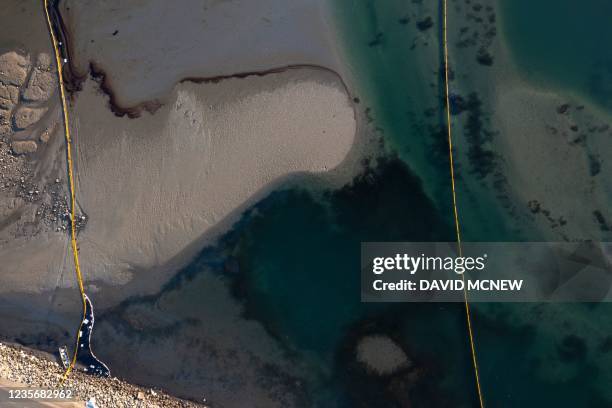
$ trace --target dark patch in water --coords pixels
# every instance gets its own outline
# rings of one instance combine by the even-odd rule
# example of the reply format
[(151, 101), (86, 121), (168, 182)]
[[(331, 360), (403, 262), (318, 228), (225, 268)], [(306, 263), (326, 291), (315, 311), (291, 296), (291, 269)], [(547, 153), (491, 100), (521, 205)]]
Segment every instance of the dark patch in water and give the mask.
[(484, 146), (491, 141), (495, 133), (484, 128), (483, 120), (482, 103), (478, 95), (474, 91), (467, 96), (466, 110), (469, 112), (465, 127), (465, 135), (468, 142), (468, 153), (467, 153), (471, 168), (471, 172), (481, 179), (484, 178), (493, 172), (496, 166), (497, 157), (495, 153)]
[(482, 47), (478, 51), (476, 58), (477, 62), (481, 65), (486, 66), (492, 66), (494, 61), (492, 56), (486, 48)]
[[(348, 309), (358, 313), (363, 307), (354, 296), (359, 293), (359, 275), (346, 273), (359, 270), (360, 241), (415, 241), (452, 240), (452, 228), (442, 221), (434, 205), (422, 191), (421, 183), (397, 157), (378, 159), (374, 167), (369, 167), (349, 185), (338, 190), (325, 192), (321, 201), (317, 201), (307, 190), (294, 190), (275, 193), (263, 201), (247, 214), (241, 227), (242, 233), (232, 245), (236, 249), (231, 251), (239, 262), (232, 286), (234, 295), (245, 303), (245, 316), (260, 321), (275, 338), (284, 339), (309, 349), (330, 350), (341, 330), (337, 323), (350, 318)], [(270, 274), (266, 289), (258, 288), (258, 282), (263, 278), (255, 272), (263, 264), (267, 265)], [(300, 319), (313, 319), (307, 323), (318, 322), (320, 333), (308, 334), (302, 330)], [(294, 225), (295, 232), (284, 236), (279, 226)], [(306, 312), (299, 300), (312, 302), (316, 299), (316, 305)], [(335, 305), (346, 302), (341, 309)]]
[(556, 112), (559, 114), (566, 114), (571, 106), (570, 104), (566, 103), (561, 105), (556, 108)]
[(368, 44), (369, 47), (373, 47), (381, 45), (384, 43), (384, 35), (382, 32), (378, 32), (375, 36), (375, 38), (371, 41)]
[[(380, 406), (384, 400), (384, 407), (428, 407), (477, 406), (477, 401), (469, 357), (462, 349), (468, 346), (464, 339), (449, 333), (465, 331), (464, 312), (462, 304), (451, 304), (441, 305), (413, 303), (389, 306), (375, 314), (358, 321), (348, 329), (336, 352), (336, 376), (342, 385), (347, 398), (346, 407), (369, 407)], [(383, 336), (388, 338), (404, 351), (408, 359), (407, 363), (388, 374), (378, 374), (367, 369), (356, 357), (357, 344), (366, 336)], [(436, 321), (435, 328), (428, 324), (425, 320)], [(404, 318), (397, 319), (398, 314)]]
[(600, 230), (606, 232), (611, 230), (610, 226), (600, 210), (595, 210), (594, 212), (593, 210), (593, 215), (597, 223), (599, 224)]
[(465, 99), (460, 95), (451, 93), (449, 96), (450, 108), (451, 115), (455, 116), (460, 114), (466, 110), (468, 109), (468, 105)]
[(417, 28), (421, 31), (425, 31), (431, 28), (434, 24), (432, 18), (428, 16), (422, 20), (417, 21), (416, 24)]
[(590, 174), (592, 177), (598, 175), (601, 171), (601, 162), (599, 158), (599, 155), (591, 154), (588, 156), (589, 162), (589, 170)]
[(406, 16), (399, 19), (398, 18), (398, 23), (402, 25), (405, 25), (409, 23), (410, 22), (410, 18), (407, 16)]
[(587, 352), (587, 347), (584, 339), (576, 335), (568, 335), (562, 340), (561, 344), (557, 346), (557, 351), (561, 361), (568, 362), (581, 361), (585, 359)]

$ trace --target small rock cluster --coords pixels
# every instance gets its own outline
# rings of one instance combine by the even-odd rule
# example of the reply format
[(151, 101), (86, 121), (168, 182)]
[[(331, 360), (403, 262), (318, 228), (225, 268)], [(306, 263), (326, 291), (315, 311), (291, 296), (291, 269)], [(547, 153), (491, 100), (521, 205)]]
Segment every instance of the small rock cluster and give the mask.
[(52, 132), (48, 129), (43, 130), (39, 135), (34, 132), (25, 132), (42, 119), (48, 109), (46, 102), (56, 90), (57, 83), (55, 70), (50, 55), (40, 52), (33, 67), (29, 56), (14, 51), (10, 51), (0, 55), (0, 138), (8, 140), (11, 146), (12, 152), (17, 155), (31, 154), (38, 150), (38, 144), (47, 142)]
[[(66, 189), (66, 179), (57, 178), (44, 182), (35, 179), (33, 164), (23, 156), (16, 156), (7, 142), (0, 140), (0, 207), (0, 220), (20, 208), (27, 208), (20, 218), (20, 222), (14, 224), (13, 236), (31, 235), (40, 232), (41, 228), (58, 232), (69, 231), (70, 225), (69, 198)], [(81, 230), (86, 225), (87, 217), (80, 212), (77, 216), (77, 230)]]
[[(56, 72), (50, 55), (40, 52), (33, 65), (29, 55), (14, 50), (0, 54), (0, 207), (0, 219), (9, 219), (19, 213), (19, 220), (10, 223), (13, 236), (26, 236), (36, 234), (42, 230), (69, 231), (70, 225), (69, 202), (65, 179), (47, 175), (36, 174), (36, 165), (33, 154), (37, 152), (41, 144), (47, 143), (58, 128), (58, 122), (54, 118), (42, 122), (48, 109), (49, 98), (56, 92), (57, 86)], [(84, 228), (86, 217), (82, 214), (77, 215), (77, 228)]]
[[(178, 399), (160, 391), (131, 384), (113, 377), (105, 378), (88, 375), (78, 370), (74, 370), (70, 375), (65, 383), (64, 388), (72, 390), (74, 397), (83, 401), (91, 401), (91, 406), (120, 408), (127, 407), (168, 408), (187, 407), (205, 407), (204, 405), (189, 401)], [(37, 355), (24, 348), (0, 343), (0, 378), (20, 383), (26, 386), (44, 388), (57, 388), (63, 372), (59, 364), (55, 362)]]

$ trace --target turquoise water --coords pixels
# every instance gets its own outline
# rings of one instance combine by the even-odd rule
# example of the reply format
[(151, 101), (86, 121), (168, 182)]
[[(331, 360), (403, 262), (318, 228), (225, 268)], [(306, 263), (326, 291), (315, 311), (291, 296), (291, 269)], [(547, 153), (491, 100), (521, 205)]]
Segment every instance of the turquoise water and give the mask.
[[(357, 76), (361, 78), (364, 100), (376, 125), (384, 134), (386, 151), (398, 153), (398, 163), (409, 163), (411, 177), (398, 177), (395, 171), (381, 173), (371, 184), (384, 186), (390, 178), (395, 182), (383, 192), (362, 190), (359, 182), (348, 196), (353, 199), (344, 201), (341, 195), (332, 192), (322, 204), (303, 191), (271, 197), (267, 208), (242, 227), (242, 237), (235, 253), (244, 273), (243, 293), (253, 317), (265, 323), (274, 334), (295, 349), (313, 351), (324, 367), (333, 358), (337, 364), (326, 393), (349, 405), (359, 399), (383, 401), (382, 407), (409, 401), (427, 406), (449, 406), (434, 396), (453, 396), (456, 406), (475, 405), (475, 387), (462, 305), (408, 305), (383, 307), (359, 304), (356, 298), (359, 283), (351, 272), (357, 270), (358, 242), (368, 240), (404, 240), (453, 239), (446, 144), (439, 142), (440, 91), (435, 73), (422, 74), (423, 58), (436, 67), (439, 54), (423, 45), (412, 50), (411, 32), (400, 20), (407, 18), (414, 24), (425, 15), (437, 16), (436, 4), (416, 6), (406, 2), (338, 2), (338, 11)], [(473, 319), (484, 394), (488, 406), (606, 406), (611, 401), (605, 385), (610, 379), (605, 335), (598, 330), (585, 330), (578, 321), (586, 318), (599, 320), (604, 334), (612, 329), (608, 306), (534, 305), (473, 305)], [(543, 31), (541, 15), (547, 8), (524, 1), (505, 5), (503, 19), (510, 41), (536, 55), (516, 56), (530, 62), (522, 68), (532, 80), (576, 89), (605, 106), (609, 97), (601, 78), (591, 75), (602, 65), (597, 47), (588, 47), (563, 53), (558, 49), (542, 47), (553, 38), (573, 37), (564, 44), (579, 44), (601, 38), (609, 28), (594, 27), (587, 33), (577, 33), (570, 22), (553, 20)], [(385, 327), (418, 360), (419, 356), (436, 356), (423, 365), (439, 365), (444, 373), (435, 382), (430, 378), (398, 397), (389, 392), (390, 383), (341, 373), (351, 367), (348, 359), (342, 360), (342, 348), (351, 343), (347, 336), (364, 322)], [(479, 214), (465, 214), (471, 209), (464, 207), (463, 218), (471, 219), (467, 240), (512, 240), (512, 234), (500, 228), (488, 229), (486, 224), (500, 217), (497, 209), (481, 205)], [(424, 181), (422, 190), (432, 218), (423, 217), (423, 207), (417, 205), (408, 180), (415, 176)], [(557, 56), (569, 54), (575, 59), (567, 68)], [(569, 3), (562, 3), (556, 13), (572, 14)], [(518, 21), (518, 32), (508, 28), (508, 21)], [(360, 204), (362, 199), (378, 203), (371, 208)], [(598, 12), (589, 5), (584, 14)], [(585, 15), (576, 18), (584, 28)], [(424, 115), (429, 106), (434, 108), (431, 116)], [(414, 222), (429, 220), (414, 229)], [(432, 228), (436, 219), (440, 226)]]
[[(463, 304), (365, 304), (360, 302), (360, 242), (365, 241), (454, 241), (447, 143), (441, 125), (440, 81), (435, 71), (439, 65), (438, 31), (439, 2), (379, 1), (337, 1), (337, 15), (360, 88), (360, 109), (366, 109), (384, 138), (386, 159), (367, 168), (348, 187), (316, 193), (300, 188), (273, 193), (254, 206), (214, 249), (208, 248), (178, 276), (191, 276), (209, 268), (227, 279), (234, 297), (244, 305), (244, 317), (257, 321), (292, 357), (314, 370), (305, 383), (311, 407), (469, 407), (478, 405)], [(473, 305), (473, 321), (486, 406), (516, 406), (597, 407), (612, 406), (609, 385), (612, 381), (611, 308), (606, 305), (482, 305)], [(586, 39), (602, 38), (610, 29), (583, 22), (601, 22), (596, 6), (581, 4), (590, 19), (571, 8), (569, 1), (547, 3), (511, 0), (504, 3), (503, 26), (524, 71), (535, 81), (553, 81), (589, 94), (605, 106), (606, 92), (590, 90), (585, 80), (600, 56), (610, 55), (590, 45), (579, 50), (545, 47), (554, 38), (568, 38), (564, 44), (584, 45)], [(386, 334), (402, 347), (415, 368), (385, 377), (369, 375), (354, 362), (355, 341), (367, 334)], [(493, 222), (499, 214), (486, 196), (477, 214), (461, 214), (471, 220), (467, 240), (510, 240), (512, 235)], [(433, 22), (428, 43), (415, 32), (415, 25), (429, 15)], [(541, 16), (549, 8), (567, 20), (546, 19)], [(561, 56), (569, 54), (582, 60), (565, 67)], [(182, 292), (181, 279), (164, 290)], [(570, 27), (578, 20), (585, 33)], [(224, 268), (225, 261), (237, 266)], [(576, 12), (576, 21), (567, 21)]]
[[(612, 394), (609, 389), (612, 373), (608, 343), (612, 329), (612, 304), (591, 305), (574, 304), (552, 305), (486, 305), (482, 310), (486, 317), (476, 325), (485, 392), (488, 398), (514, 406), (580, 406), (595, 407), (612, 406)], [(512, 54), (522, 75), (534, 85), (558, 91), (576, 93), (612, 113), (612, 49), (606, 45), (612, 34), (610, 19), (612, 3), (607, 1), (576, 2), (567, 0), (553, 1), (512, 0), (500, 1), (502, 28)]]
[(558, 87), (570, 89), (589, 98), (608, 110), (612, 109), (612, 48), (608, 45), (612, 36), (612, 25), (609, 20), (612, 15), (612, 2), (604, 0), (594, 0), (579, 2), (568, 0), (547, 0), (541, 1), (514, 0), (500, 2), (503, 9), (503, 27), (514, 57), (527, 79), (547, 87)]
[[(437, 8), (405, 1), (389, 0), (382, 2), (337, 0), (333, 2), (335, 21), (338, 25), (343, 47), (353, 67), (353, 75), (359, 79), (356, 91), (362, 93), (362, 109), (369, 109), (368, 115), (383, 135), (387, 151), (396, 152), (401, 159), (410, 164), (412, 171), (429, 182), (423, 187), (441, 209), (441, 215), (450, 217), (452, 210), (449, 193), (450, 187), (448, 152), (444, 134), (441, 130), (443, 111), (439, 102), (442, 95), (436, 72), (440, 63), (437, 40), (422, 41), (414, 29), (418, 18), (415, 13), (423, 13), (437, 20)], [(436, 26), (427, 31), (437, 38)], [(430, 118), (425, 117), (424, 113), (429, 110)]]
[[(355, 85), (363, 97), (362, 109), (367, 108), (376, 127), (384, 136), (386, 150), (397, 153), (398, 157), (410, 165), (412, 171), (425, 182), (424, 188), (448, 223), (453, 223), (453, 198), (451, 193), (449, 156), (446, 129), (444, 82), (441, 73), (443, 57), (441, 50), (440, 3), (433, 1), (371, 0), (357, 1), (337, 0), (333, 2), (340, 37), (345, 51), (353, 68), (352, 73), (358, 80)], [(491, 191), (481, 192), (466, 190), (462, 177), (471, 177), (469, 164), (455, 161), (455, 170), (457, 181), (457, 198), (463, 224), (463, 238), (468, 241), (511, 241), (519, 238), (495, 198), (495, 193)], [(416, 25), (429, 19), (432, 23), (431, 27), (422, 32)], [(455, 141), (454, 151), (469, 149)]]
[(391, 162), (378, 171), (357, 180), (352, 186), (329, 194), (322, 200), (317, 200), (305, 190), (291, 191), (272, 195), (259, 206), (257, 213), (244, 226), (234, 253), (240, 261), (241, 270), (246, 271), (242, 284), (250, 288), (245, 294), (246, 301), (255, 304), (261, 319), (269, 322), (268, 326), (275, 332), (282, 333), (296, 347), (316, 351), (324, 357), (332, 357), (335, 346), (348, 326), (365, 310), (370, 310), (380, 306), (369, 306), (360, 304), (360, 243), (367, 240), (382, 241), (448, 240), (452, 238), (450, 226), (441, 222), (438, 212), (427, 197), (421, 192), (418, 180), (411, 175), (407, 167), (399, 162)]
[[(411, 392), (425, 392), (429, 401), (452, 399), (460, 406), (472, 406), (474, 385), (466, 345), (464, 313), (461, 304), (445, 305), (364, 304), (360, 302), (360, 242), (365, 241), (412, 241), (449, 240), (453, 238), (453, 228), (445, 223), (430, 199), (422, 192), (420, 182), (400, 160), (392, 159), (381, 163), (343, 189), (328, 192), (318, 199), (306, 190), (294, 190), (273, 194), (259, 204), (242, 222), (234, 244), (231, 239), (225, 243), (229, 251), (238, 261), (240, 273), (236, 278), (236, 292), (245, 304), (248, 317), (259, 321), (288, 349), (320, 368), (319, 380), (310, 385), (316, 406), (354, 406), (360, 400), (385, 402), (392, 406), (411, 399)], [(412, 385), (401, 375), (395, 380), (407, 389), (405, 395), (395, 396), (388, 380), (374, 381), (359, 370), (348, 370), (354, 362), (354, 340), (367, 331), (391, 336), (406, 350), (410, 350), (410, 357), (422, 369), (435, 366), (439, 373), (427, 372), (419, 379), (420, 387)]]

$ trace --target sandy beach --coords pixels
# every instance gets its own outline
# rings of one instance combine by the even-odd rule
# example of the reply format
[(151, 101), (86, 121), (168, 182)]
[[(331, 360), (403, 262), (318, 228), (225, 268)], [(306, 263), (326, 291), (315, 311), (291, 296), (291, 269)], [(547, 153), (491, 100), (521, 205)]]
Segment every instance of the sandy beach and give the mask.
[[(62, 2), (71, 40), (71, 67), (83, 76), (82, 90), (74, 95), (70, 110), (75, 141), (77, 198), (82, 224), (88, 223), (79, 237), (82, 261), (92, 293), (101, 284), (123, 285), (124, 290), (112, 291), (99, 306), (103, 307), (134, 293), (154, 291), (208, 241), (231, 225), (248, 205), (299, 174), (319, 174), (335, 184), (347, 182), (356, 171), (360, 153), (354, 150), (360, 113), (354, 110), (345, 82), (331, 69), (337, 66), (324, 11), (317, 2), (307, 1), (278, 15), (271, 12), (275, 2), (256, 10), (272, 19), (259, 26), (257, 41), (266, 43), (276, 37), (263, 54), (245, 46), (246, 53), (231, 53), (243, 60), (226, 60), (219, 47), (206, 47), (202, 39), (229, 25), (213, 23), (247, 11), (234, 5), (219, 4), (205, 11), (211, 23), (176, 36), (164, 36), (169, 41), (180, 41), (183, 47), (174, 59), (160, 54), (173, 45), (149, 41), (147, 25), (116, 43), (117, 35), (101, 35), (108, 27), (98, 27), (90, 21), (103, 5), (74, 5)], [(27, 221), (18, 217), (0, 250), (6, 266), (4, 292), (51, 292), (59, 288), (75, 287), (64, 224), (16, 237), (17, 226)], [(57, 190), (57, 202), (66, 196), (62, 139), (56, 95), (50, 98), (45, 123), (23, 132), (24, 136), (46, 130), (52, 137), (45, 151), (29, 157), (34, 166), (33, 183), (51, 185)], [(136, 119), (119, 118), (111, 111), (115, 103), (130, 107), (154, 102), (156, 112)], [(157, 13), (163, 2), (148, 5), (152, 10), (105, 10), (121, 17), (114, 20), (95, 19), (106, 24), (129, 23), (131, 14)], [(312, 37), (312, 45), (298, 55), (293, 51), (303, 36)], [(95, 65), (97, 78), (104, 71), (103, 85), (86, 78), (90, 63)], [(94, 56), (89, 47), (91, 35), (108, 43), (96, 44)], [(19, 204), (29, 209), (23, 213), (38, 213), (36, 205)], [(137, 284), (131, 281), (143, 270), (149, 271)], [(21, 267), (19, 275), (11, 272), (18, 259)], [(143, 53), (117, 58), (117, 54), (137, 51)], [(50, 47), (37, 37), (35, 47)], [(255, 74), (233, 78), (232, 75), (251, 71)], [(299, 12), (299, 24), (288, 24), (287, 19), (296, 19)], [(305, 63), (311, 67), (283, 68)], [(61, 208), (56, 218), (65, 223)], [(226, 78), (207, 81), (208, 76)], [(167, 24), (158, 27), (188, 26)], [(114, 58), (103, 58), (112, 51)], [(177, 18), (185, 12), (177, 9)]]
[[(131, 9), (99, 27), (94, 23), (99, 4), (80, 5), (63, 2), (71, 41), (71, 65), (80, 74), (79, 91), (71, 95), (69, 113), (74, 142), (79, 250), (86, 289), (99, 313), (131, 296), (154, 293), (207, 244), (231, 227), (245, 209), (272, 191), (298, 181), (339, 186), (349, 181), (361, 168), (365, 132), (363, 113), (356, 110), (346, 82), (337, 73), (336, 51), (318, 2), (306, 1), (277, 14), (275, 1), (260, 9), (220, 3), (206, 13), (210, 22), (220, 21), (202, 31), (186, 31), (178, 36), (182, 51), (173, 55), (167, 51), (176, 45), (150, 41), (147, 31), (123, 37), (132, 15), (147, 16), (160, 10)], [(51, 54), (41, 8), (32, 6), (22, 17), (23, 22), (39, 18), (42, 36), (27, 38), (16, 37), (0, 47), (22, 66), (25, 78), (15, 85), (22, 96), (8, 112), (7, 137), (2, 140), (2, 160), (11, 163), (1, 201), (7, 203), (0, 231), (0, 254), (2, 334), (6, 337), (47, 349), (57, 344), (70, 344), (79, 313), (77, 286), (69, 243), (65, 152), (57, 89), (50, 94), (27, 91), (41, 51)], [(257, 44), (267, 44), (263, 51), (236, 36), (226, 47), (241, 47), (245, 52), (222, 53), (223, 46), (209, 47), (204, 38), (221, 35), (220, 27), (230, 28), (223, 16), (229, 13), (242, 15), (257, 10), (261, 15), (260, 33), (253, 37)], [(238, 342), (227, 345), (229, 354), (244, 348), (244, 364), (255, 354), (277, 364), (282, 354), (256, 324), (252, 331), (240, 326), (230, 328)], [(252, 397), (271, 402), (276, 388), (256, 383), (251, 391), (234, 398)], [(192, 399), (202, 391), (202, 378), (192, 373), (181, 390)], [(214, 375), (222, 377), (232, 368), (247, 378), (256, 378), (264, 363), (249, 368), (232, 365)], [(38, 109), (44, 103), (45, 115), (16, 116), (21, 105)], [(15, 141), (33, 141), (37, 150), (17, 152)], [(138, 115), (117, 116), (120, 108), (136, 109)], [(109, 43), (88, 49), (91, 36)], [(263, 340), (250, 346), (245, 336), (250, 332)], [(173, 378), (177, 368), (165, 355), (163, 359)], [(141, 374), (138, 381), (153, 382), (159, 377)], [(297, 46), (305, 37), (312, 39), (312, 47)], [(220, 399), (232, 397), (226, 390), (216, 390)], [(120, 22), (108, 36), (99, 33)], [(139, 112), (138, 106), (155, 106), (148, 112)], [(188, 27), (177, 23), (154, 27)], [(117, 356), (117, 348), (100, 350)], [(205, 361), (212, 370), (218, 360)], [(158, 375), (161, 368), (157, 362), (152, 369)], [(19, 24), (12, 22), (11, 29), (17, 33)], [(227, 54), (245, 59), (224, 59)], [(166, 7), (161, 1), (153, 7)]]
[[(64, 0), (60, 7), (66, 38), (70, 125), (74, 140), (79, 252), (86, 290), (97, 308), (96, 353), (115, 371), (139, 384), (159, 385), (177, 395), (198, 400), (204, 395), (221, 406), (299, 406), (313, 377), (328, 375), (332, 363), (298, 358), (236, 298), (222, 271), (203, 269), (193, 276), (173, 278), (195, 255), (229, 230), (248, 209), (272, 192), (295, 184), (342, 187), (363, 171), (363, 160), (383, 149), (376, 141), (385, 127), (380, 118), (369, 118), (367, 89), (381, 85), (371, 78), (359, 79), (360, 65), (341, 44), (323, 0), (279, 1), (186, 1), (175, 4), (160, 0), (122, 3)], [(497, 18), (497, 1), (491, 0), (477, 7), (454, 1), (449, 18), (449, 49), (452, 72), (453, 128), (460, 218), (465, 236), (496, 239), (503, 223), (532, 240), (606, 240), (610, 230), (609, 143), (611, 119), (581, 96), (527, 82), (514, 62)], [(69, 241), (65, 150), (54, 66), (48, 62), (52, 52), (40, 4), (12, 1), (0, 16), (6, 34), (0, 44), (0, 178), (0, 333), (8, 339), (55, 352), (58, 345), (71, 344), (81, 310)], [(423, 189), (431, 198), (437, 194), (436, 180), (426, 178), (428, 166), (447, 169), (446, 156), (432, 153), (429, 130), (439, 125), (439, 57), (437, 5), (414, 6), (425, 12), (394, 16), (394, 28), (403, 30), (420, 56), (406, 80), (409, 95), (398, 95), (392, 102), (414, 97), (414, 104), (393, 119), (409, 118), (414, 127), (402, 129), (405, 145), (417, 158), (407, 165), (423, 182)], [(363, 342), (354, 357), (370, 371), (385, 375), (411, 366), (410, 358), (393, 340), (375, 335)], [(395, 45), (380, 31), (364, 43), (373, 53)], [(32, 365), (32, 373), (58, 366), (49, 361)], [(24, 383), (18, 369), (1, 377)], [(547, 319), (550, 333), (563, 325), (560, 319)], [(130, 402), (140, 392), (126, 384)], [(0, 357), (15, 356), (15, 349), (1, 349)], [(33, 25), (32, 35), (23, 36), (24, 25)], [(391, 88), (396, 75), (385, 75)], [(487, 306), (474, 308), (486, 316)]]
[[(140, 291), (155, 290), (176, 270), (166, 264), (191, 258), (190, 245), (201, 248), (210, 232), (232, 224), (244, 209), (292, 174), (329, 172), (340, 165), (349, 152), (355, 139), (356, 123), (355, 114), (341, 82), (332, 72), (314, 69), (296, 69), (282, 73), (227, 80), (214, 84), (197, 84), (186, 82), (178, 85), (169, 101), (153, 115), (137, 119), (117, 118), (106, 107), (105, 97), (95, 93), (95, 83), (89, 82), (79, 96), (74, 109), (79, 157), (77, 164), (79, 204), (92, 217), (80, 237), (82, 263), (88, 272), (88, 282), (124, 285), (134, 279), (140, 280)], [(121, 295), (119, 290), (105, 296), (102, 305)]]

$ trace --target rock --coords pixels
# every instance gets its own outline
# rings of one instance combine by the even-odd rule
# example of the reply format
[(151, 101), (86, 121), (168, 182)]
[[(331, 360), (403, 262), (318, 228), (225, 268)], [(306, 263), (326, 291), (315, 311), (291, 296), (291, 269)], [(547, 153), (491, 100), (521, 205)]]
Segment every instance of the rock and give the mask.
[(567, 113), (570, 106), (570, 105), (566, 103), (561, 105), (556, 108), (556, 112), (559, 114), (563, 114)]
[(425, 31), (432, 27), (433, 27), (433, 22), (432, 17), (428, 16), (424, 19), (416, 22), (416, 24), (417, 28), (421, 31)]
[(476, 59), (478, 63), (485, 66), (489, 66), (493, 65), (494, 59), (493, 61), (493, 56), (484, 48), (480, 48), (477, 54)]
[(12, 132), (12, 129), (10, 123), (10, 111), (0, 110), (0, 137), (8, 135)]
[(10, 112), (5, 110), (0, 110), (0, 125), (4, 124), (9, 125), (10, 125)]
[(42, 70), (51, 70), (52, 66), (52, 58), (49, 54), (42, 52), (42, 53), (38, 54), (36, 62), (36, 67)]
[(11, 133), (11, 129), (10, 125), (4, 124), (0, 124), (0, 137), (6, 136), (10, 134)]
[(32, 141), (15, 141), (11, 143), (11, 147), (14, 154), (27, 154), (36, 152), (37, 148), (37, 146), (36, 142)]
[(20, 107), (15, 113), (13, 118), (13, 122), (16, 128), (21, 129), (25, 129), (31, 125), (39, 120), (43, 116), (47, 109), (45, 108), (40, 108)]
[(45, 143), (47, 143), (49, 140), (51, 135), (51, 131), (48, 129), (43, 130), (39, 136), (39, 138), (40, 142)]
[(10, 110), (17, 104), (19, 96), (19, 87), (12, 85), (6, 85), (0, 82), (0, 109)]
[(53, 93), (55, 89), (56, 81), (55, 73), (37, 68), (35, 68), (22, 94), (23, 99), (27, 101), (39, 102), (47, 100)]
[(29, 63), (27, 58), (13, 51), (11, 51), (0, 55), (0, 81), (6, 84), (20, 86), (24, 83), (27, 76), (28, 67)]
[(357, 360), (367, 367), (369, 371), (381, 375), (391, 374), (399, 369), (409, 365), (409, 361), (407, 356), (400, 346), (396, 344), (393, 340), (386, 336), (378, 335), (371, 335), (361, 339), (357, 346), (356, 355)]
[(137, 394), (136, 399), (141, 400), (143, 400), (145, 396), (143, 392), (141, 391), (140, 390)]

